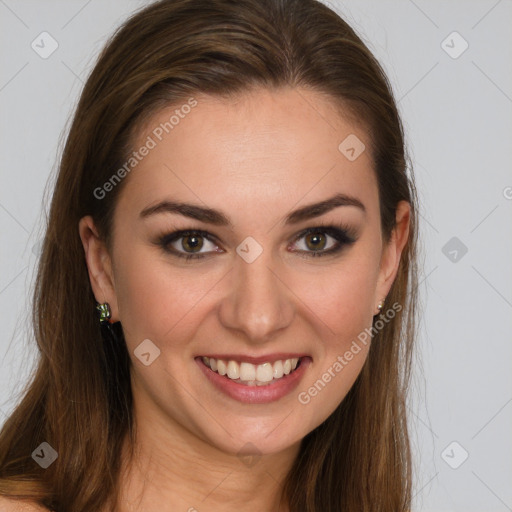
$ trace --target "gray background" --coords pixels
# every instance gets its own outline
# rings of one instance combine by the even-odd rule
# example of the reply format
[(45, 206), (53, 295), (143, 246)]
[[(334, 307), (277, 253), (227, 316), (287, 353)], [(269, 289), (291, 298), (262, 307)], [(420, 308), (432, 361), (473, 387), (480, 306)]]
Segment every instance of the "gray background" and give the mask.
[[(422, 315), (419, 340), (420, 356), (410, 408), (416, 472), (414, 511), (512, 511), (512, 340), (512, 214), (512, 66), (512, 0), (436, 1), (417, 0), (324, 2), (339, 11), (364, 39), (388, 72), (402, 114), (420, 197), (420, 224), (423, 256), (421, 281)], [(0, 307), (2, 323), (0, 341), (0, 424), (11, 410), (29, 375), (35, 352), (27, 320), (30, 314), (30, 293), (41, 234), (43, 214), (67, 124), (84, 81), (103, 43), (124, 18), (147, 2), (84, 0), (80, 1), (0, 0), (0, 103), (2, 115), (0, 125)], [(45, 30), (59, 43), (56, 52), (43, 60), (30, 45)], [(466, 40), (469, 47), (460, 56)]]

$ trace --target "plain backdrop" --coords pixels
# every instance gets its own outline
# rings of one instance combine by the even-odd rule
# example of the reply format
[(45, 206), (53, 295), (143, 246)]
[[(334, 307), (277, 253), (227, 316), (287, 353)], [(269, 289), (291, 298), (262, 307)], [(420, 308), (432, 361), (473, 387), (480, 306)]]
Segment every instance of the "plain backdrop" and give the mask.
[[(420, 290), (422, 314), (418, 343), (423, 369), (415, 372), (410, 414), (415, 470), (415, 511), (503, 512), (512, 509), (512, 169), (512, 2), (508, 0), (441, 1), (411, 0), (325, 1), (347, 19), (373, 51), (389, 75), (403, 119), (420, 199), (420, 232), (423, 255)], [(31, 289), (43, 226), (41, 221), (47, 201), (65, 130), (83, 84), (105, 40), (128, 15), (148, 2), (103, 0), (57, 1), (0, 0), (0, 118), (0, 424), (10, 411), (27, 380), (36, 352), (29, 328)], [(46, 52), (58, 43), (56, 50), (44, 59), (33, 47), (44, 36)]]

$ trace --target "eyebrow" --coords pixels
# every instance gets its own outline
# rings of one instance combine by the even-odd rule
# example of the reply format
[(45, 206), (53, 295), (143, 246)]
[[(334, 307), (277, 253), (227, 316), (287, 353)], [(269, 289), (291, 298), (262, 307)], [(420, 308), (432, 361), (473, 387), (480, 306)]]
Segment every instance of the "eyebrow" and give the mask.
[[(141, 211), (140, 216), (143, 219), (153, 215), (164, 213), (172, 213), (177, 214), (203, 222), (219, 226), (225, 226), (232, 227), (232, 224), (227, 216), (221, 211), (214, 209), (187, 203), (165, 200), (153, 206), (150, 206)], [(292, 212), (285, 218), (285, 225), (293, 225), (322, 215), (338, 207), (345, 206), (350, 206), (357, 207), (366, 214), (366, 209), (363, 203), (355, 197), (339, 193), (330, 198), (320, 202), (307, 205)]]

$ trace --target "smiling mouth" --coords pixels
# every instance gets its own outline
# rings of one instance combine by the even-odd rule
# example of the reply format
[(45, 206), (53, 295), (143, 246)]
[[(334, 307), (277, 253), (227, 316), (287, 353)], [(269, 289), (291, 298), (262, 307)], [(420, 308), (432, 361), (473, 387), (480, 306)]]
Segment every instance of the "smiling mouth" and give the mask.
[(204, 365), (216, 373), (242, 385), (253, 386), (267, 386), (284, 378), (295, 371), (300, 365), (303, 357), (279, 360), (274, 361), (273, 363), (267, 362), (257, 365), (246, 362), (240, 362), (232, 360), (224, 360), (204, 356), (200, 358)]

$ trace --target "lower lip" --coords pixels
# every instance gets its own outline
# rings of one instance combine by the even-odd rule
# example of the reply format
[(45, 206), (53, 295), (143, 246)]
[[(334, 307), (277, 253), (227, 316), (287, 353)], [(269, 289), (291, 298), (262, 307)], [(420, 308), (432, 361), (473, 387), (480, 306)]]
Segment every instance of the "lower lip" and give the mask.
[(271, 383), (263, 386), (250, 386), (238, 383), (230, 379), (226, 376), (222, 376), (204, 364), (201, 357), (195, 358), (195, 360), (205, 375), (215, 387), (230, 397), (241, 402), (255, 404), (268, 403), (276, 401), (290, 393), (297, 387), (311, 361), (310, 357), (303, 357), (299, 365), (294, 371)]

